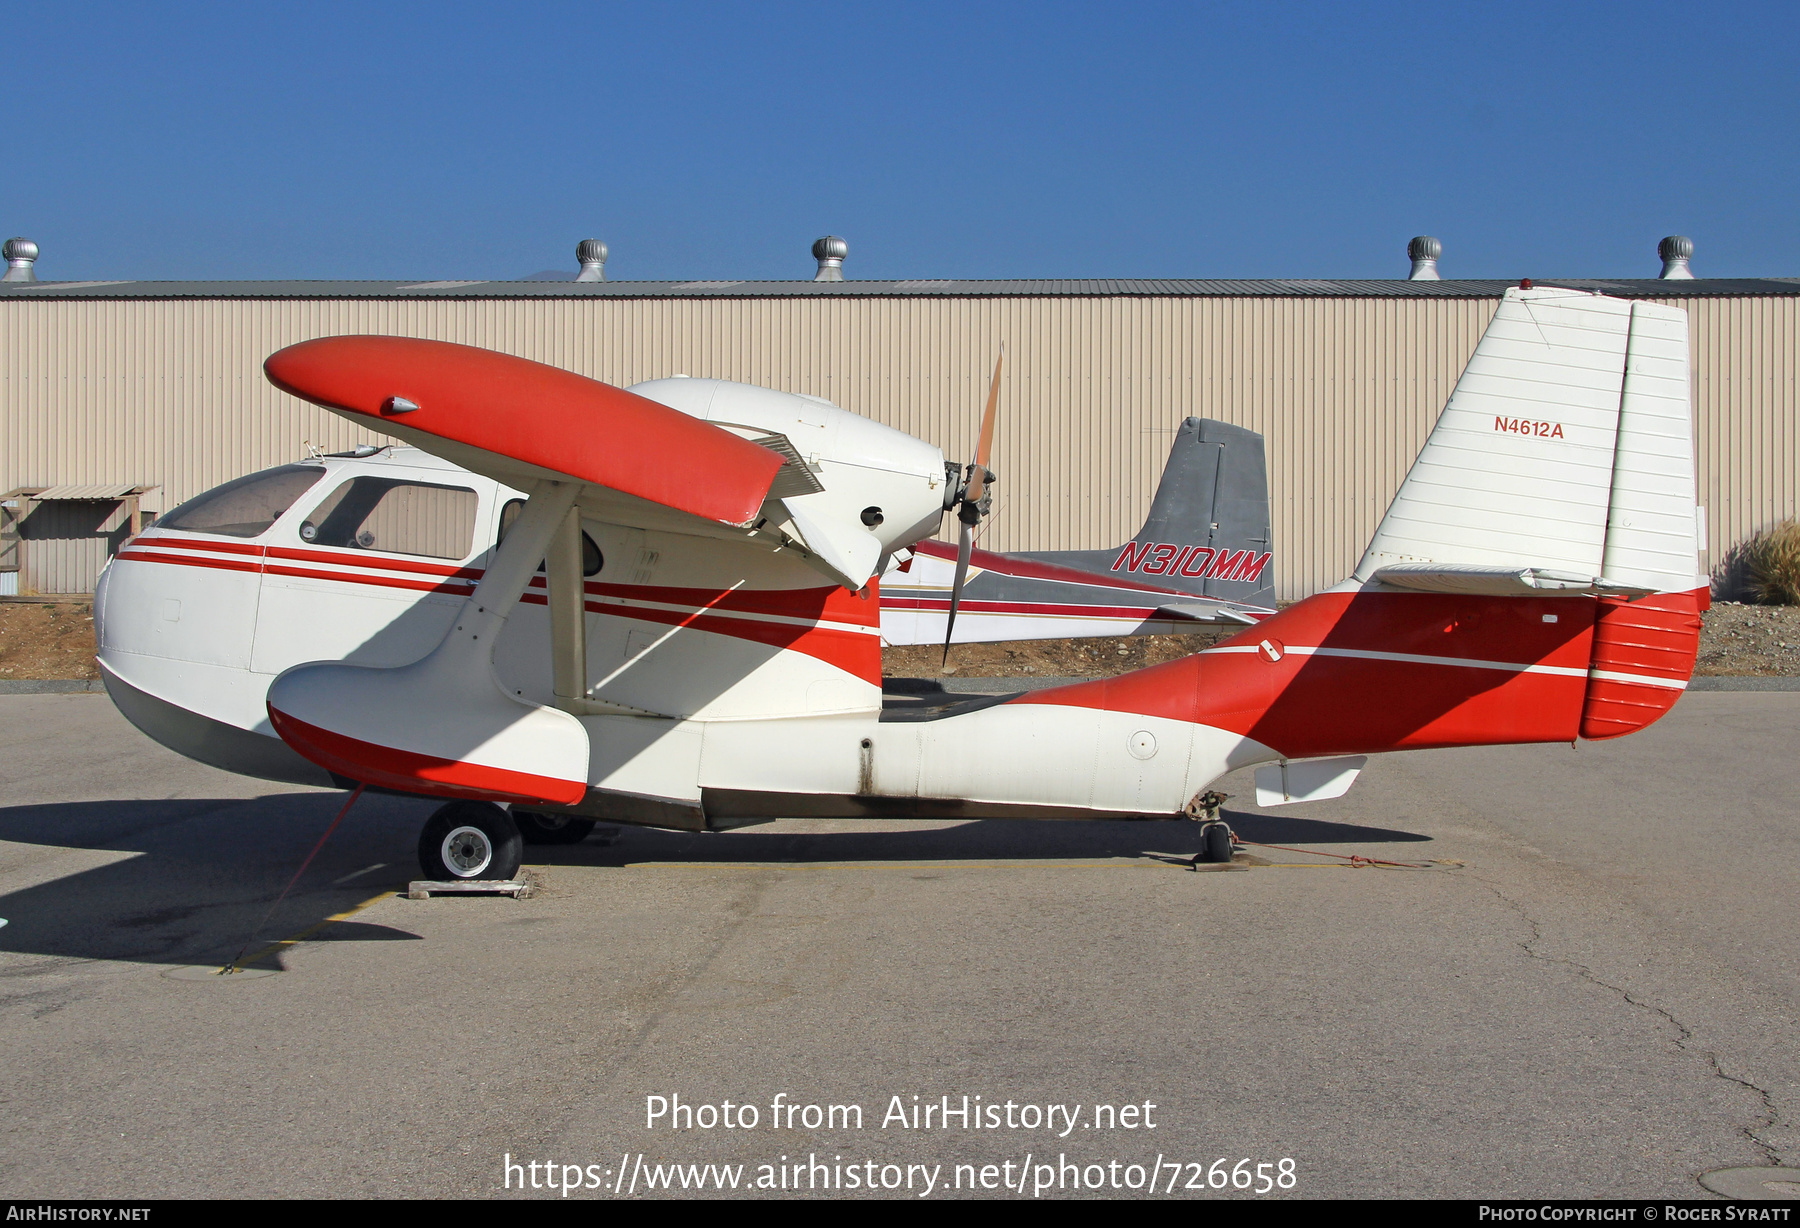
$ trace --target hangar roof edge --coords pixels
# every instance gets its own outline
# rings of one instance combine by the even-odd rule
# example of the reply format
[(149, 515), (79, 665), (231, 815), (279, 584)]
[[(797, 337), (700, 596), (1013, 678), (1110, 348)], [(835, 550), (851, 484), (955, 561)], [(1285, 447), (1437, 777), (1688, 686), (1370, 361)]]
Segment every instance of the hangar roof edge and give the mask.
[[(1180, 297), (1497, 298), (1517, 280), (1138, 279), (771, 281), (375, 281), (371, 280), (195, 281), (99, 281), (0, 283), (0, 301), (34, 299), (158, 300), (201, 299), (569, 299), (929, 297)], [(1800, 277), (1726, 279), (1533, 279), (1534, 285), (1581, 289), (1624, 297), (1665, 298), (1736, 296), (1800, 296)]]

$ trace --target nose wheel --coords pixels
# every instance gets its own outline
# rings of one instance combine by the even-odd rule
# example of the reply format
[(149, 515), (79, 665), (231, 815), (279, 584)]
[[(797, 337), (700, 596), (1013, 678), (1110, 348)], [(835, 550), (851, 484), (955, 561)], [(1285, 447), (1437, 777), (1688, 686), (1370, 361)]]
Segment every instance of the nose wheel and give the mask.
[(511, 880), (520, 868), (523, 841), (518, 827), (504, 808), (486, 802), (460, 801), (445, 804), (427, 820), (419, 841), (419, 863), (427, 881), (473, 880)]
[(1196, 858), (1196, 862), (1217, 863), (1230, 863), (1233, 857), (1233, 843), (1232, 834), (1227, 824), (1221, 821), (1204, 825), (1202, 829), (1202, 850)]
[(1221, 817), (1221, 807), (1230, 795), (1209, 791), (1196, 797), (1186, 805), (1185, 812), (1189, 818), (1201, 823), (1201, 850), (1194, 859), (1194, 864), (1209, 863), (1230, 863), (1234, 853), (1234, 839), (1231, 830)]

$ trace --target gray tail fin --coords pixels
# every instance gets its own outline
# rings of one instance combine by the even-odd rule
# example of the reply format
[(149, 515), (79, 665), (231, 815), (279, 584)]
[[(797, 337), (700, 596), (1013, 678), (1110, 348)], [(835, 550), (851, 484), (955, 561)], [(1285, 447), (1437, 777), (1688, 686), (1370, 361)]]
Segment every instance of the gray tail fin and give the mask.
[(1116, 569), (1207, 596), (1260, 605), (1274, 604), (1274, 572), (1269, 497), (1264, 442), (1260, 433), (1214, 420), (1189, 417), (1181, 424), (1143, 527), (1131, 543), (1116, 553)]
[(1180, 424), (1145, 523), (1130, 543), (1110, 550), (1048, 553), (1034, 557), (1146, 581), (1203, 596), (1263, 606), (1274, 605), (1274, 570), (1269, 495), (1263, 436), (1259, 433), (1214, 420), (1189, 417)]

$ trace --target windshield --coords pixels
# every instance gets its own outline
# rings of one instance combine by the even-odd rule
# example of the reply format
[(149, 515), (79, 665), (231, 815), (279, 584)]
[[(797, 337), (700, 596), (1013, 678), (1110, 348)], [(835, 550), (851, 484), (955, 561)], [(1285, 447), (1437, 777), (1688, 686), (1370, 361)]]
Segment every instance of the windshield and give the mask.
[(262, 534), (304, 493), (324, 475), (323, 467), (295, 464), (261, 471), (218, 486), (185, 502), (157, 521), (160, 528), (250, 538)]

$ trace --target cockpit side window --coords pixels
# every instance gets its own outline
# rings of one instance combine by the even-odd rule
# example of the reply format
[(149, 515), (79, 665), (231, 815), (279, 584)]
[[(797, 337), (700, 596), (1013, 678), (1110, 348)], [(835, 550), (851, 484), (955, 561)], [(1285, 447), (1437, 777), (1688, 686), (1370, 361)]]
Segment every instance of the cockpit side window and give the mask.
[[(588, 577), (596, 575), (602, 570), (604, 562), (603, 555), (591, 536), (584, 531), (582, 535), (583, 563), (583, 576)], [(507, 502), (502, 509), (496, 543), (496, 547), (502, 542), (524, 507), (526, 500), (514, 499)], [(543, 571), (544, 567), (541, 563), (538, 570)]]
[(384, 477), (358, 476), (340, 485), (312, 510), (299, 527), (299, 536), (307, 544), (459, 560), (467, 557), (473, 544), (478, 497), (473, 490)]
[(160, 528), (251, 538), (263, 533), (325, 474), (322, 466), (294, 464), (257, 472), (211, 489), (181, 504), (158, 521)]

